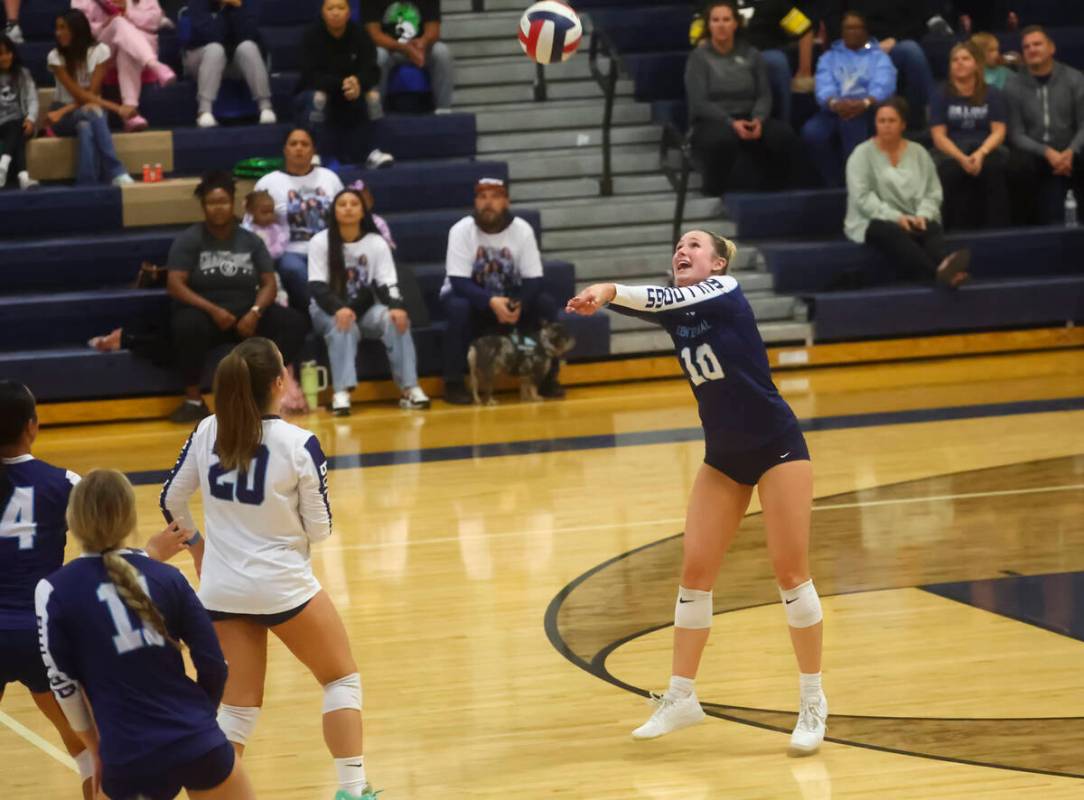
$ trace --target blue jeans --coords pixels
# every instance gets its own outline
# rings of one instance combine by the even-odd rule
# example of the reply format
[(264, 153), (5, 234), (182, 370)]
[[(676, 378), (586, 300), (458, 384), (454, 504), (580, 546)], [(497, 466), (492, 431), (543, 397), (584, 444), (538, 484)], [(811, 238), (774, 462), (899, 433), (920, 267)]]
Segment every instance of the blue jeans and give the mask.
[(378, 303), (371, 306), (356, 323), (345, 331), (338, 330), (333, 317), (313, 302), (310, 307), (310, 313), (315, 331), (325, 339), (328, 351), (333, 389), (337, 392), (349, 390), (357, 385), (357, 350), (361, 339), (380, 339), (385, 345), (393, 379), (400, 390), (418, 385), (416, 353), (410, 329), (400, 334), (391, 319), (388, 307)]
[(802, 137), (811, 155), (813, 164), (827, 187), (841, 187), (845, 185), (845, 163), (854, 149), (873, 134), (873, 122), (874, 114), (872, 110), (850, 120), (844, 120), (837, 114), (823, 108), (805, 123), (801, 131)]
[[(78, 151), (76, 173), (76, 183), (81, 185), (108, 182), (121, 175), (127, 174), (127, 170), (116, 155), (105, 111), (99, 107), (90, 107), (82, 106), (64, 117), (53, 129), (60, 136), (76, 135)], [(60, 107), (55, 104), (50, 108)]]
[(767, 69), (768, 82), (771, 88), (773, 100), (773, 116), (791, 125), (792, 101), (791, 87), (792, 73), (790, 62), (784, 50), (766, 50), (761, 53)]
[(289, 299), (290, 307), (307, 314), (309, 307), (310, 295), (308, 285), (308, 274), (307, 255), (288, 251), (279, 258), (276, 268)]
[[(425, 69), (430, 77), (434, 106), (438, 109), (451, 109), (454, 89), (454, 61), (450, 50), (444, 42), (438, 41), (433, 44), (427, 55)], [(392, 71), (396, 66), (409, 61), (402, 53), (392, 53), (382, 48), (377, 48), (377, 60), (381, 71), (380, 92), (382, 99), (387, 97), (387, 83)]]
[(889, 55), (901, 77), (902, 93), (910, 106), (911, 112), (908, 127), (915, 130), (925, 127), (926, 109), (929, 104), (934, 82), (932, 71), (925, 53), (918, 42), (911, 40), (898, 41)]

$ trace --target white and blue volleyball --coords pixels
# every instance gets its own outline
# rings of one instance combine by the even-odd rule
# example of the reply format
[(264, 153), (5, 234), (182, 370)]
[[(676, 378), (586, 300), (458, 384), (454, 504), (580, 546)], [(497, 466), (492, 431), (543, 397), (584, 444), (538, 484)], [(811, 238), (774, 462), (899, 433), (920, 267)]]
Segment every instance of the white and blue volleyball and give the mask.
[(518, 39), (526, 55), (536, 63), (545, 64), (565, 61), (572, 57), (579, 45), (582, 38), (582, 27), (580, 19), (573, 9), (565, 3), (554, 0), (541, 0), (528, 8), (521, 17)]

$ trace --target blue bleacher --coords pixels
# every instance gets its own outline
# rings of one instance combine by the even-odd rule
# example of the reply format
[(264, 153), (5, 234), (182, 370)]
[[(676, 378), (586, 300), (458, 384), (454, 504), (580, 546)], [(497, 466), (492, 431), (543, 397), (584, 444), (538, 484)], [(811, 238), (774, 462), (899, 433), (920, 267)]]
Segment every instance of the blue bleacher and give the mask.
[(603, 31), (621, 54), (689, 49), (689, 30), (691, 19), (691, 7), (688, 3), (637, 8), (633, 14), (626, 8), (607, 8), (591, 9), (590, 15), (594, 30)]
[(723, 198), (728, 217), (736, 226), (736, 235), (743, 239), (838, 236), (842, 234), (842, 223), (846, 209), (846, 191), (842, 189), (794, 190), (786, 193), (728, 193)]

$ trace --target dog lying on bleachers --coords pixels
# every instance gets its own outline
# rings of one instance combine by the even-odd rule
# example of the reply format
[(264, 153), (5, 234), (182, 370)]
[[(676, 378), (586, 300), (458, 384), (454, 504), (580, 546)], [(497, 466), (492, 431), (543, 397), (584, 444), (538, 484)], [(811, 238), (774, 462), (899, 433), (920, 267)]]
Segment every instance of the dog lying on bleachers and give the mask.
[(495, 405), (494, 386), (497, 376), (503, 373), (520, 379), (520, 399), (525, 402), (540, 402), (539, 387), (548, 374), (554, 362), (575, 346), (575, 340), (561, 323), (545, 323), (539, 332), (538, 341), (517, 335), (491, 335), (480, 337), (473, 342), (468, 352), (471, 387), (475, 404), (482, 404)]

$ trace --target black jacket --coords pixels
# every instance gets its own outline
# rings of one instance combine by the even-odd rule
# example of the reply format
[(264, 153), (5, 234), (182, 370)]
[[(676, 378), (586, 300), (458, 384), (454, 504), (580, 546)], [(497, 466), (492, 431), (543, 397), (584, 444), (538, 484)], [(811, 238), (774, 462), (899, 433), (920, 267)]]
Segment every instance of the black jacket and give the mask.
[(342, 81), (349, 76), (356, 76), (364, 93), (378, 85), (380, 76), (375, 47), (369, 35), (353, 21), (349, 22), (342, 37), (334, 38), (321, 20), (305, 30), (301, 47), (302, 59), (299, 89), (320, 91), (327, 94), (329, 103), (345, 103), (341, 89)]
[(855, 11), (865, 16), (869, 33), (879, 40), (890, 38), (901, 40), (921, 40), (927, 33), (927, 21), (931, 15), (929, 3), (924, 0), (833, 0), (835, 7), (827, 16), (833, 39), (839, 38), (841, 27), (841, 19), (843, 11)]

